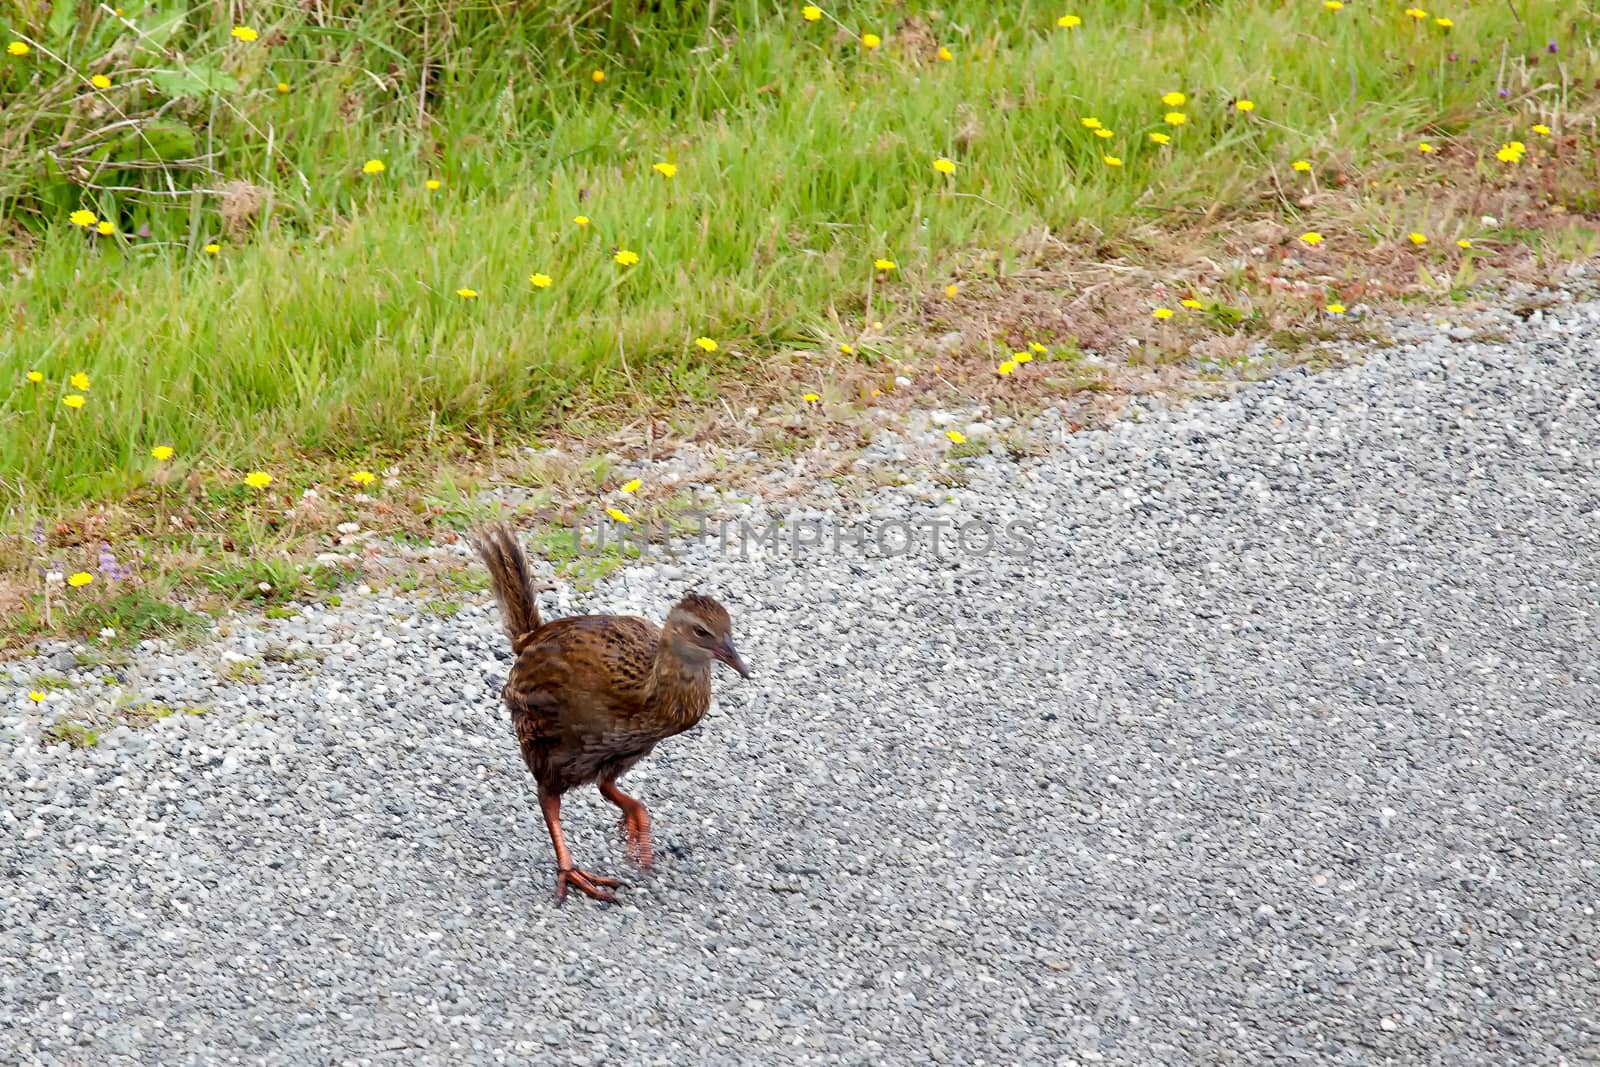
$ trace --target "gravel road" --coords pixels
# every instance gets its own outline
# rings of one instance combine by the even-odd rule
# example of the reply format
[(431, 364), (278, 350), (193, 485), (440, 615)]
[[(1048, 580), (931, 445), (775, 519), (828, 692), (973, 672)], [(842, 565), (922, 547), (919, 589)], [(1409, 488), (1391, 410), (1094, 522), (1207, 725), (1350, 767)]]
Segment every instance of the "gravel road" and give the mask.
[[(909, 553), (768, 545), (745, 554), (706, 541), (608, 579), (581, 601), (547, 594), (546, 612), (663, 611), (691, 583), (728, 603), (753, 680), (720, 672), (712, 715), (628, 778), (657, 819), (659, 871), (622, 889), (620, 905), (552, 904), (551, 850), (496, 696), (508, 664), (487, 593), (445, 618), (402, 596), (364, 595), (288, 620), (251, 620), (201, 650), (145, 649), (121, 690), (196, 709), (78, 750), (39, 745), (40, 724), (106, 692), (95, 669), (35, 708), (25, 691), (46, 662), (12, 663), (0, 731), (0, 1062), (57, 1063), (1563, 1063), (1600, 1062), (1600, 304), (1568, 303), (1482, 343), (1419, 327), (1357, 367), (1278, 378), (1237, 395), (1071, 438), (1045, 457), (964, 460), (957, 485), (921, 475), (838, 522), (898, 545), (898, 520), (1029, 524), (1034, 546), (1020, 555), (918, 537)], [(612, 810), (589, 790), (568, 800), (567, 833), (580, 864), (625, 873)], [(219, 681), (227, 656), (264, 657), (259, 683)]]

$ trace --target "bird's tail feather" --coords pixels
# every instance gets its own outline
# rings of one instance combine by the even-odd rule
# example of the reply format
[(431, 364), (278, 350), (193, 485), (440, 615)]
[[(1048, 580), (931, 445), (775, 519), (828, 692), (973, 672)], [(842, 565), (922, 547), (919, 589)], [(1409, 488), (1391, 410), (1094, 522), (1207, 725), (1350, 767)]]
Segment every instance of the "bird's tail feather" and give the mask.
[(524, 552), (513, 531), (502, 522), (475, 531), (471, 536), (472, 543), (488, 569), (494, 594), (501, 610), (503, 627), (514, 653), (519, 654), (530, 643), (533, 633), (542, 623), (536, 599), (537, 593)]

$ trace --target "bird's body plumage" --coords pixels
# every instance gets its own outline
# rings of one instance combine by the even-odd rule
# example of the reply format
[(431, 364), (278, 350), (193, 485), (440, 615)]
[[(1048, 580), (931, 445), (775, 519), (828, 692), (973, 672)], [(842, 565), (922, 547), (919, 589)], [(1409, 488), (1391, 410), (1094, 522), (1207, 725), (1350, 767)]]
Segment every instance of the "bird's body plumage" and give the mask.
[(624, 773), (652, 750), (657, 742), (695, 726), (710, 707), (710, 664), (684, 675), (676, 686), (655, 685), (661, 629), (641, 617), (592, 615), (555, 620), (540, 627), (519, 655), (502, 692), (525, 760), (543, 792), (558, 793)]

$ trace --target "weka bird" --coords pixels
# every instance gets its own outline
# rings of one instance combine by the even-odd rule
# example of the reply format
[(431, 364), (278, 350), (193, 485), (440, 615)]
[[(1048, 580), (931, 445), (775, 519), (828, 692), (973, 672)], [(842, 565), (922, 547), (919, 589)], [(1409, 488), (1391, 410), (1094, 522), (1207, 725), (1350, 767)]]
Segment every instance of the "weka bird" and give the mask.
[(525, 555), (510, 528), (497, 524), (473, 534), (473, 543), (488, 569), (506, 633), (516, 658), (502, 691), (525, 762), (538, 784), (541, 805), (557, 860), (556, 900), (564, 901), (569, 884), (598, 901), (615, 900), (606, 889), (621, 883), (577, 868), (565, 844), (560, 821), (561, 795), (576, 787), (597, 781), (601, 794), (621, 810), (628, 857), (648, 870), (653, 861), (649, 816), (643, 803), (618, 789), (617, 779), (664, 739), (695, 727), (710, 707), (712, 662), (718, 659), (748, 679), (749, 673), (732, 640), (730, 616), (716, 600), (690, 592), (670, 611), (662, 629), (639, 617), (610, 615), (575, 616), (543, 623)]

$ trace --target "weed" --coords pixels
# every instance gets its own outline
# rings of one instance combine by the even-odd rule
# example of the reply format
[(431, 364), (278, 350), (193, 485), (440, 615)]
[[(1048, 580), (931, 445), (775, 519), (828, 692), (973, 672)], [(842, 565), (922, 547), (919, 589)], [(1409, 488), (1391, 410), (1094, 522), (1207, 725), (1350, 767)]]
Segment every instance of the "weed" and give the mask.
[(69, 720), (62, 720), (51, 725), (42, 731), (41, 738), (46, 744), (64, 743), (75, 749), (92, 748), (99, 744), (101, 737), (100, 731), (86, 724)]
[(207, 618), (144, 588), (134, 587), (100, 600), (86, 603), (68, 618), (66, 625), (68, 631), (86, 635), (95, 634), (106, 628), (114, 630), (121, 639), (129, 642), (153, 637), (174, 636), (201, 631), (210, 626)]
[(263, 683), (264, 679), (260, 663), (248, 660), (229, 660), (217, 672), (219, 678), (225, 681), (254, 685)]

